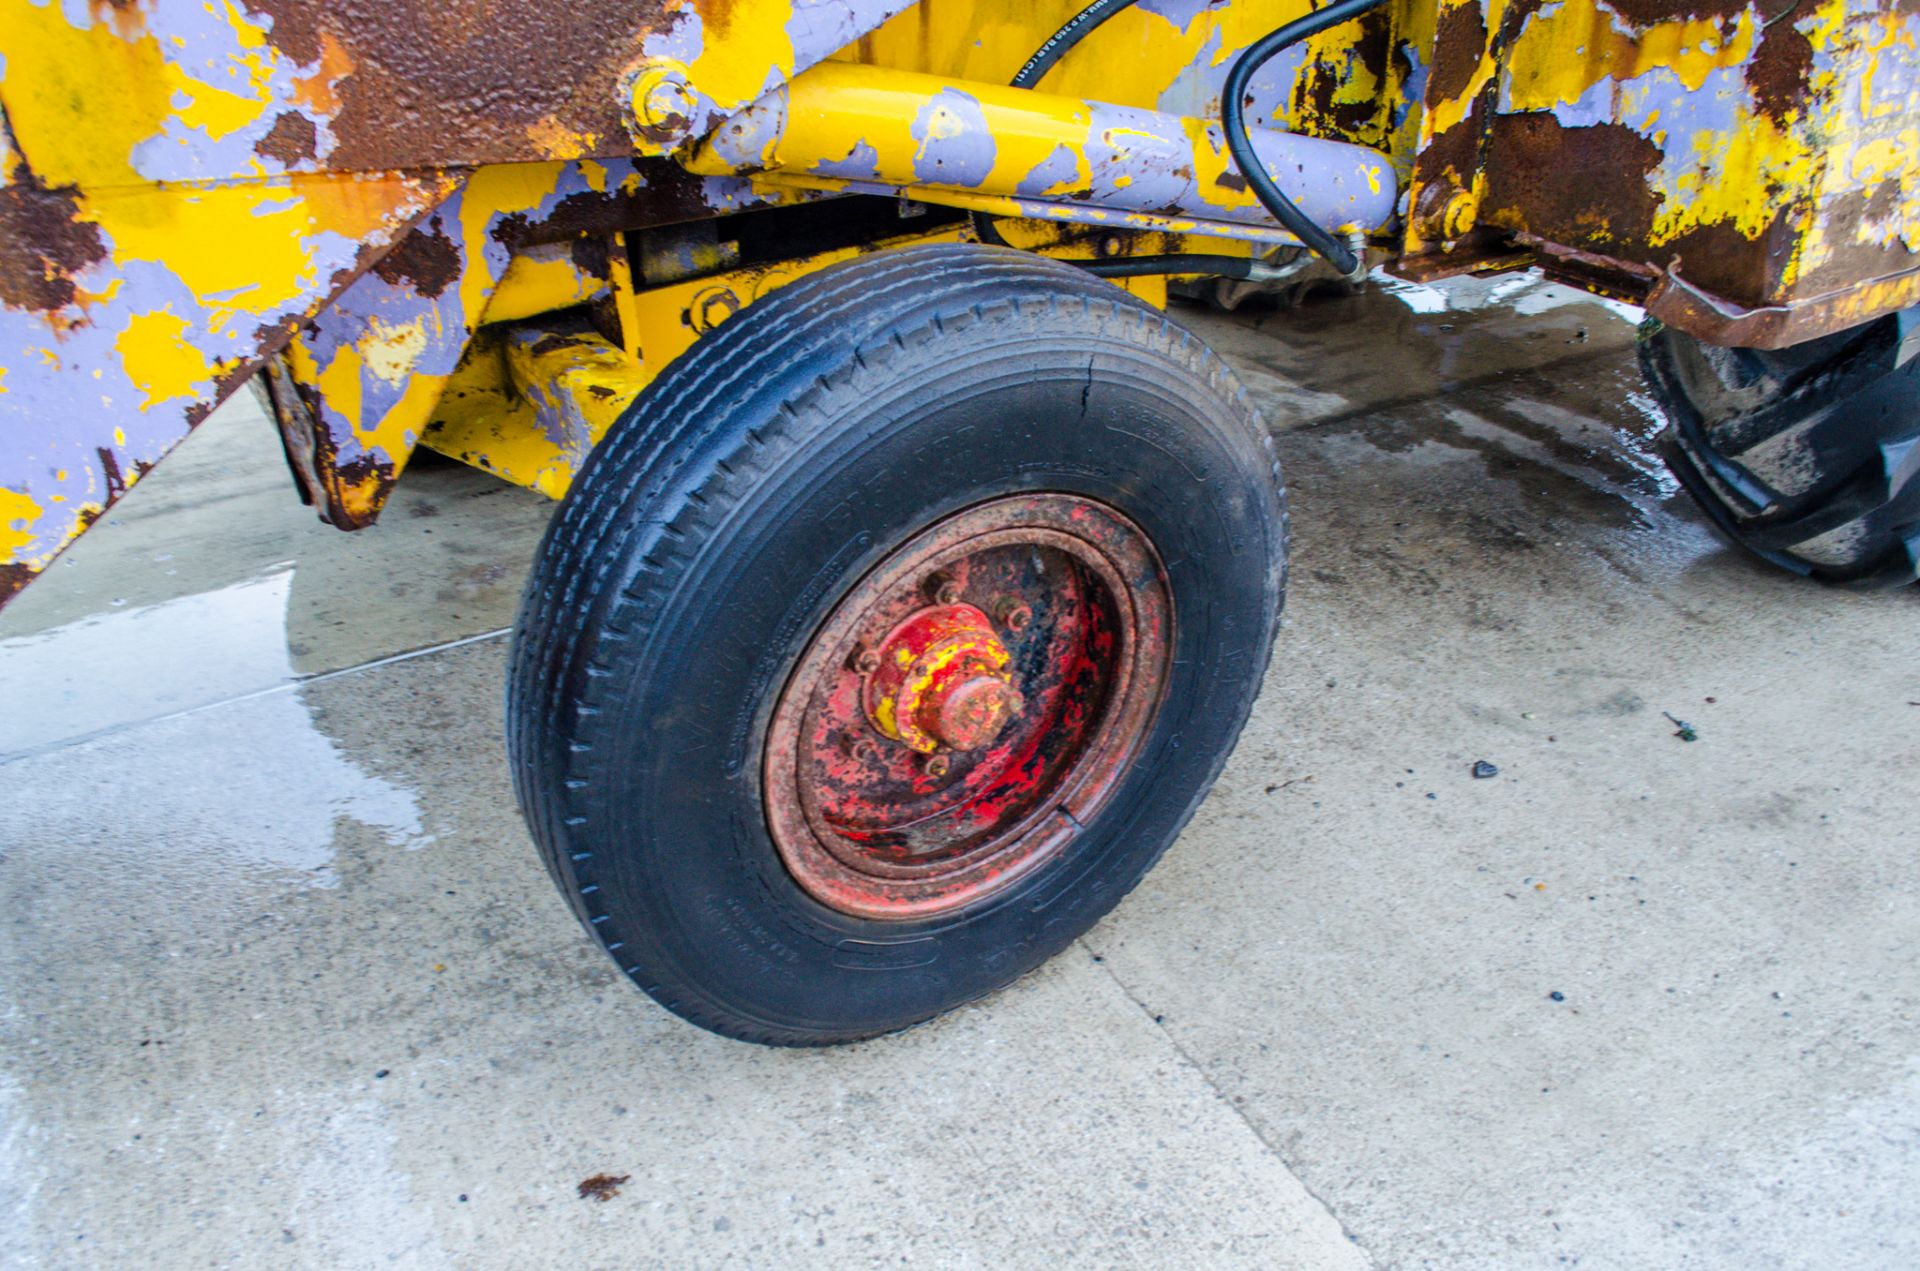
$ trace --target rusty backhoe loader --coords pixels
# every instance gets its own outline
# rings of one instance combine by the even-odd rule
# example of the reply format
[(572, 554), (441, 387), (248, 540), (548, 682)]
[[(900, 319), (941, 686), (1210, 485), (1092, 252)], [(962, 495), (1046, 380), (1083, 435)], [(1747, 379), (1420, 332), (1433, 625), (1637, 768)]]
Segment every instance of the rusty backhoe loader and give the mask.
[(678, 0), (323, 4), (315, 0), (0, 0), (0, 598), (18, 591), (243, 383), (265, 393), (300, 496), (342, 531), (370, 526), (422, 446), (560, 500), (526, 590), (511, 657), (507, 729), (517, 795), (545, 863), (588, 931), (643, 989), (696, 1024), (763, 1043), (826, 1044), (898, 1029), (998, 987), (1059, 951), (1128, 893), (1178, 834), (1232, 749), (1267, 666), (1285, 588), (1286, 513), (1267, 433), (1222, 361), (1163, 313), (1170, 279), (1281, 288), (1384, 269), (1410, 279), (1524, 268), (1645, 307), (1641, 352), (1675, 473), (1728, 537), (1774, 563), (1832, 584), (1911, 585), (1920, 559), (1920, 9), (1909, 0), (1279, 0)]

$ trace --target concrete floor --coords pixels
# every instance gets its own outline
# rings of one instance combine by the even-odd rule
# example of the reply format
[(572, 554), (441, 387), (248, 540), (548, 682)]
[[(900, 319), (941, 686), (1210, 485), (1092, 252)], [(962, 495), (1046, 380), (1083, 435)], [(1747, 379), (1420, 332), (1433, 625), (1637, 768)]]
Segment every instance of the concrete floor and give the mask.
[[(1279, 316), (1180, 314), (1235, 363), (1277, 427), (1293, 500), (1296, 580), (1272, 673), (1240, 748), (1186, 836), (1136, 894), (1066, 956), (1002, 994), (902, 1036), (828, 1053), (769, 1052), (705, 1036), (651, 1004), (581, 937), (527, 844), (505, 778), (498, 707), (506, 625), (549, 505), (452, 465), (411, 472), (379, 528), (347, 537), (311, 523), (251, 402), (227, 407), (0, 620), (0, 1256), (5, 1266), (1096, 1265), (1299, 1267), (1911, 1267), (1920, 1264), (1920, 661), (1913, 657), (1920, 593), (1856, 596), (1801, 585), (1723, 549), (1659, 469), (1632, 353), (1630, 315), (1524, 277), (1376, 291)], [(626, 1178), (604, 1203), (576, 1190), (599, 1174)]]

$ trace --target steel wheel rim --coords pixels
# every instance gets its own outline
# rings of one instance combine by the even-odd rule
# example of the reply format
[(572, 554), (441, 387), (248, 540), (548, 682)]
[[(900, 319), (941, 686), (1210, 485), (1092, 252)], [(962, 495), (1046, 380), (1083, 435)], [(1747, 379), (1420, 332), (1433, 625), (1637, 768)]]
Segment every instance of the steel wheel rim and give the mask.
[(853, 587), (811, 636), (778, 698), (769, 724), (762, 773), (770, 837), (789, 875), (814, 901), (853, 917), (898, 920), (936, 917), (979, 904), (1070, 850), (1137, 756), (1164, 693), (1173, 635), (1173, 606), (1165, 569), (1143, 530), (1113, 507), (1076, 495), (1037, 492), (987, 501), (929, 526), (890, 553)]

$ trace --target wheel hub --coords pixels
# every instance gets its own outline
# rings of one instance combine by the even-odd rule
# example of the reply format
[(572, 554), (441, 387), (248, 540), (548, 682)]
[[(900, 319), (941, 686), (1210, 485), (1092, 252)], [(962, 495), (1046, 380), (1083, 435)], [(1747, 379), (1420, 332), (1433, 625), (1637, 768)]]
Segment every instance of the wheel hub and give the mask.
[(982, 899), (1069, 849), (1135, 756), (1163, 689), (1171, 640), (1171, 600), (1163, 569), (1141, 530), (1111, 508), (1071, 495), (1033, 494), (993, 500), (929, 527), (883, 560), (847, 594), (808, 643), (773, 711), (764, 764), (766, 814), (775, 845), (793, 878), (815, 899), (842, 912), (870, 918), (916, 918), (947, 912)]
[(867, 714), (876, 731), (921, 753), (932, 754), (942, 749), (972, 752), (996, 738), (1024, 707), (1024, 698), (1012, 684), (1011, 657), (986, 614), (972, 604), (958, 603), (928, 607), (914, 613), (887, 637), (873, 670), (865, 676), (863, 698)]

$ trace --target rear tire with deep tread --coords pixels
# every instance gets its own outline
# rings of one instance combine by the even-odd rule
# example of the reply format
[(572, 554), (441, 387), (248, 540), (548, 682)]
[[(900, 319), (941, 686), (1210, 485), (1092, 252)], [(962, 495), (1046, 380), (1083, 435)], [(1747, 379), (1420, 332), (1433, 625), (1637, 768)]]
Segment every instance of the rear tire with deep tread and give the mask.
[(1643, 325), (1640, 343), (1641, 366), (1671, 422), (1662, 444), (1670, 468), (1724, 535), (1772, 564), (1818, 580), (1859, 588), (1899, 587), (1920, 578), (1920, 357), (1915, 356), (1920, 310), (1913, 310), (1785, 350), (1717, 348), (1651, 319)]
[[(1054, 955), (1122, 899), (1179, 833), (1229, 754), (1263, 678), (1284, 593), (1285, 511), (1270, 440), (1233, 376), (1201, 342), (1149, 306), (1071, 267), (1003, 248), (944, 245), (881, 252), (809, 275), (760, 300), (701, 341), (646, 389), (590, 456), (548, 531), (525, 593), (510, 663), (506, 729), (516, 794), (547, 867), (589, 932), (642, 988), (680, 1016), (728, 1036), (775, 1045), (828, 1045), (896, 1030), (994, 990)], [(1107, 503), (1140, 525), (1162, 557), (1176, 614), (1169, 681), (1134, 761), (1065, 854), (973, 907), (920, 920), (871, 920), (830, 909), (799, 889), (773, 849), (759, 784), (769, 716), (800, 651), (834, 605), (893, 547), (954, 512), (1020, 491), (1066, 493)]]

